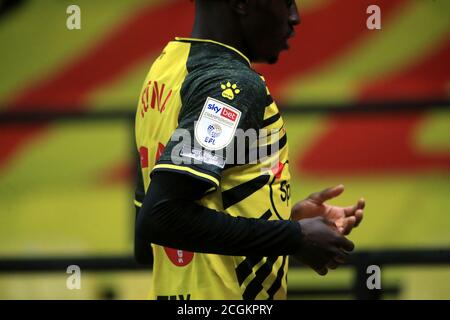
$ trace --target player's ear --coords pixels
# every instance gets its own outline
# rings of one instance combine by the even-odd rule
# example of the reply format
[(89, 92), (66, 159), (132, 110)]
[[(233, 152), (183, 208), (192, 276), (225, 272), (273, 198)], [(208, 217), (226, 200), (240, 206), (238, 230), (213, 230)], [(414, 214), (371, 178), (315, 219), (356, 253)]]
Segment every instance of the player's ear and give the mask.
[(229, 0), (229, 4), (234, 12), (235, 12), (240, 15), (247, 15), (249, 10), (249, 0)]

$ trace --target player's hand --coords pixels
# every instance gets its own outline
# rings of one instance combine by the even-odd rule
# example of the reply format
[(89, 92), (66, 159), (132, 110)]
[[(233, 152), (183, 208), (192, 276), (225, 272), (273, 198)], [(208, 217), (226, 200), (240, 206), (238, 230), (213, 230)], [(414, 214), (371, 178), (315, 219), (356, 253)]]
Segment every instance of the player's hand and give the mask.
[(328, 269), (335, 269), (340, 265), (344, 263), (350, 251), (354, 250), (354, 244), (349, 240), (339, 233), (334, 224), (330, 221), (322, 217), (318, 217), (312, 218), (303, 219), (299, 221), (302, 231), (302, 238), (303, 236), (302, 246), (298, 254), (294, 256), (303, 263), (307, 265), (317, 272), (321, 276), (328, 274)]
[(323, 217), (333, 222), (341, 234), (348, 235), (352, 230), (354, 228), (358, 226), (362, 220), (365, 206), (365, 200), (361, 198), (355, 205), (346, 207), (331, 206), (324, 202), (338, 196), (344, 191), (344, 185), (339, 185), (335, 187), (326, 189), (320, 192), (311, 194), (308, 198), (295, 204), (292, 209), (291, 214), (291, 219), (296, 220), (315, 217)]

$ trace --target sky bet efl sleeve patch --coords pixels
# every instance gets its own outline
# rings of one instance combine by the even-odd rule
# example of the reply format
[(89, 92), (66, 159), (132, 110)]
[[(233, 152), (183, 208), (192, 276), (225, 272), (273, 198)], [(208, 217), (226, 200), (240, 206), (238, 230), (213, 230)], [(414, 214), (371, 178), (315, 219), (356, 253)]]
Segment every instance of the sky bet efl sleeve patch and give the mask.
[(215, 99), (208, 97), (198, 120), (195, 127), (195, 138), (200, 145), (209, 150), (218, 150), (227, 146), (232, 140), (235, 134), (242, 112), (227, 104)]

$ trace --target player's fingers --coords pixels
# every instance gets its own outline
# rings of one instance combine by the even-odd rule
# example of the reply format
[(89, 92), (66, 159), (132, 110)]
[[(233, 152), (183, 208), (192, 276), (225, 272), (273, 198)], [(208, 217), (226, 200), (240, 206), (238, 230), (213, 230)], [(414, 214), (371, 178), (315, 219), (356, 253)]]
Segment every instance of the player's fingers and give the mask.
[(355, 216), (351, 216), (347, 218), (346, 219), (346, 223), (343, 231), (343, 235), (348, 235), (354, 227), (356, 224), (356, 218)]
[(354, 206), (349, 206), (344, 208), (344, 212), (346, 217), (348, 217), (354, 215), (357, 209), (358, 209), (357, 205), (352, 205)]
[(336, 242), (338, 246), (348, 252), (349, 252), (353, 251), (355, 246), (354, 243), (345, 237), (344, 236), (340, 236), (338, 237)]
[(336, 255), (333, 260), (338, 263), (341, 264), (345, 264), (347, 261), (348, 254), (344, 255)]
[(330, 188), (328, 188), (322, 191), (311, 194), (308, 198), (320, 204), (326, 201), (336, 197), (340, 195), (344, 190), (344, 185), (340, 185)]
[(350, 216), (355, 214), (357, 210), (363, 210), (365, 207), (365, 201), (362, 197), (357, 203), (356, 205), (350, 206), (344, 208), (344, 212), (346, 216)]
[(366, 199), (362, 198), (358, 201), (357, 205), (358, 209), (364, 209), (365, 207), (365, 200)]
[(338, 261), (333, 260), (329, 262), (327, 266), (327, 268), (328, 268), (332, 270), (333, 270), (337, 269), (340, 264), (341, 263), (336, 262)]
[(317, 273), (321, 276), (325, 276), (328, 272), (328, 269), (325, 267), (321, 268), (316, 268), (314, 269), (316, 272)]
[(322, 217), (321, 218), (325, 224), (329, 226), (329, 227), (335, 231), (338, 231), (336, 232), (340, 233), (340, 228), (337, 227), (336, 223), (332, 221), (329, 219)]
[(348, 257), (349, 253), (341, 249), (335, 248), (332, 251), (331, 249), (332, 256), (330, 260), (333, 260), (339, 263), (345, 263)]
[(343, 250), (339, 249), (335, 248), (337, 249), (332, 250), (333, 256), (329, 261), (326, 266), (330, 269), (335, 269), (346, 262), (347, 261), (348, 253)]
[(363, 209), (362, 211), (361, 209), (356, 211), (355, 216), (356, 221), (355, 223), (355, 227), (359, 226), (359, 225), (361, 222), (363, 218)]

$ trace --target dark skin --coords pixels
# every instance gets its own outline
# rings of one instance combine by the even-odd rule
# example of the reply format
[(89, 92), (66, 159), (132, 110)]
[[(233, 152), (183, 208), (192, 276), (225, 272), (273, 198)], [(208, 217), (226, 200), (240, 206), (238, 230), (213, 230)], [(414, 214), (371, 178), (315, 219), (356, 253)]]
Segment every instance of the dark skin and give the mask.
[(253, 62), (259, 62), (272, 64), (277, 62), (281, 51), (289, 49), (288, 39), (295, 35), (294, 28), (300, 23), (300, 19), (296, 2), (291, 0), (196, 0), (196, 17), (192, 34), (192, 38), (209, 39), (230, 45), (243, 53)]
[[(237, 49), (247, 56), (252, 62), (277, 63), (281, 51), (289, 49), (288, 39), (295, 35), (294, 28), (300, 23), (300, 19), (295, 1), (289, 0), (196, 0), (196, 18), (192, 34), (193, 38), (214, 40), (231, 46)], [(292, 209), (291, 219), (299, 222), (302, 230), (303, 244), (297, 258), (321, 275), (326, 275), (329, 269), (336, 269), (339, 265), (343, 264), (350, 251), (354, 250), (354, 244), (345, 237), (361, 222), (365, 203), (361, 198), (355, 206), (339, 207), (325, 204), (325, 202), (340, 195), (344, 190), (343, 185), (312, 194), (306, 199), (295, 204)]]

